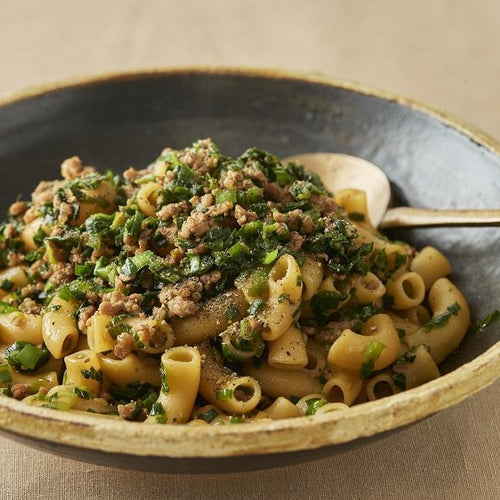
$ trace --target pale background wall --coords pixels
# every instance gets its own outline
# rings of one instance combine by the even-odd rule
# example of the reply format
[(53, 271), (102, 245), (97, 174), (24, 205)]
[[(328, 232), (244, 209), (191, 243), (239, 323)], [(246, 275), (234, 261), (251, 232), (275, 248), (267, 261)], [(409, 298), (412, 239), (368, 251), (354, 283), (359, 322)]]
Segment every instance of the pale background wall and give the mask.
[[(317, 72), (361, 82), (407, 95), (459, 116), (500, 139), (500, 0), (391, 0), (271, 1), (217, 0), (213, 1), (107, 0), (0, 0), (0, 94), (78, 75), (159, 66), (188, 65), (208, 65), (276, 67)], [(500, 499), (500, 412), (498, 405), (500, 387), (499, 383), (461, 404), (384, 441), (340, 456), (311, 464), (269, 471), (216, 477), (204, 476), (192, 477), (121, 472), (53, 457), (0, 438), (0, 499), (21, 498), (165, 498), (245, 498), (432, 499)]]

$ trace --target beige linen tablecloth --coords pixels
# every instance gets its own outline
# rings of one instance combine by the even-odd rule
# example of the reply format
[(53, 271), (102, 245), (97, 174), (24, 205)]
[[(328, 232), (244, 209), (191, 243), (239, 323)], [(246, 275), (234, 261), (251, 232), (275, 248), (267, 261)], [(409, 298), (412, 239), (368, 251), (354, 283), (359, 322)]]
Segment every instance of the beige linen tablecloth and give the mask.
[[(187, 65), (224, 65), (274, 67), (312, 71), (359, 81), (408, 95), (464, 118), (499, 139), (500, 135), (500, 1), (427, 0), (416, 2), (400, 0), (360, 1), (270, 1), (264, 2), (232, 0), (182, 2), (133, 0), (39, 1), (0, 0), (0, 92), (4, 94), (35, 85), (77, 75), (158, 66)], [(125, 472), (54, 457), (0, 437), (0, 499), (165, 498), (260, 498), (413, 499), (500, 499), (500, 416), (498, 406), (500, 387), (499, 382), (463, 403), (380, 442), (318, 462), (268, 471), (215, 476), (183, 476)]]

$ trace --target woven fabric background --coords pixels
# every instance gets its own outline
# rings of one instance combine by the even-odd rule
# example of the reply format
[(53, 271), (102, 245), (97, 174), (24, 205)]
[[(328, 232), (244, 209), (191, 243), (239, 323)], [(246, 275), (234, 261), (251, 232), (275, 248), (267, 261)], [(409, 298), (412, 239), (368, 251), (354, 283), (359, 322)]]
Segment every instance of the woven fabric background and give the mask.
[[(274, 0), (259, 2), (244, 0), (185, 1), (149, 0), (24, 0), (0, 0), (0, 93), (4, 94), (74, 76), (157, 66), (208, 65), (274, 67), (319, 72), (384, 88), (415, 98), (465, 119), (498, 139), (500, 135), (500, 3), (495, 0), (424, 0), (417, 2), (394, 0), (318, 0), (314, 1)], [(126, 472), (55, 457), (0, 437), (0, 500), (20, 499), (154, 498), (205, 499), (226, 498), (403, 499), (500, 499), (500, 382), (492, 386), (464, 402), (377, 443), (318, 462), (258, 472), (213, 476), (187, 476)]]

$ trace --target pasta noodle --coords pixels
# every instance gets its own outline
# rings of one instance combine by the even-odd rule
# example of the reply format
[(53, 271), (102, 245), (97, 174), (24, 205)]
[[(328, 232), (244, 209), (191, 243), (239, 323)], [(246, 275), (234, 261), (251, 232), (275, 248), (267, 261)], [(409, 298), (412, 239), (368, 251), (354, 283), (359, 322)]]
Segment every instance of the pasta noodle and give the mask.
[(452, 272), (448, 258), (430, 245), (418, 251), (407, 243), (389, 240), (371, 224), (364, 191), (349, 188), (332, 197), (317, 177), (296, 163), (285, 164), (271, 154), (252, 148), (236, 158), (224, 157), (209, 138), (181, 150), (166, 149), (145, 169), (128, 168), (122, 175), (102, 174), (73, 156), (61, 164), (62, 180), (41, 182), (28, 202), (15, 201), (2, 228), (0, 270), (0, 397), (12, 397), (34, 406), (74, 412), (90, 412), (147, 424), (229, 425), (329, 414), (417, 387), (439, 376), (439, 364), (461, 344), (471, 317), (464, 295), (446, 277)]

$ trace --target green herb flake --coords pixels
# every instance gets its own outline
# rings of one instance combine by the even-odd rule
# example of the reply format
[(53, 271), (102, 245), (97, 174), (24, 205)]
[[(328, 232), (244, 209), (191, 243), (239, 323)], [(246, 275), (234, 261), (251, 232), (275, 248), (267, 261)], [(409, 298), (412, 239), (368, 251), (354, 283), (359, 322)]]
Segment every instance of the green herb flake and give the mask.
[(199, 419), (203, 420), (208, 423), (212, 422), (216, 417), (218, 415), (217, 411), (213, 408), (212, 408), (203, 413), (199, 413), (196, 418)]
[(14, 282), (10, 280), (6, 279), (4, 279), (0, 284), (0, 289), (5, 290), (3, 291), (9, 292), (13, 289), (14, 285)]
[(459, 310), (461, 309), (460, 305), (456, 302), (447, 307), (446, 311), (434, 317), (428, 322), (423, 325), (428, 331), (439, 328), (445, 326), (448, 322), (452, 315), (457, 315)]
[(487, 315), (487, 316), (480, 320), (476, 321), (472, 327), (472, 333), (478, 333), (484, 331), (489, 325), (499, 320), (500, 318), (500, 310), (494, 310)]
[(9, 364), (5, 363), (1, 364), (0, 365), (0, 384), (4, 384), (7, 383), (12, 382), (12, 378), (9, 367)]
[(81, 370), (81, 373), (84, 378), (89, 379), (95, 380), (99, 382), (103, 382), (103, 373), (101, 369), (96, 370), (93, 366), (89, 368), (91, 369), (85, 369)]
[(306, 411), (305, 415), (307, 416), (316, 414), (319, 408), (320, 408), (326, 404), (328, 403), (325, 399), (317, 398), (311, 398), (306, 401)]
[(224, 313), (224, 317), (229, 320), (233, 320), (239, 316), (240, 312), (238, 308), (233, 304), (229, 304)]
[(248, 309), (248, 314), (252, 316), (256, 315), (264, 308), (265, 304), (264, 300), (260, 299), (255, 299), (250, 305)]
[(232, 399), (233, 395), (233, 390), (229, 388), (225, 388), (216, 392), (216, 399), (219, 401), (226, 401)]

